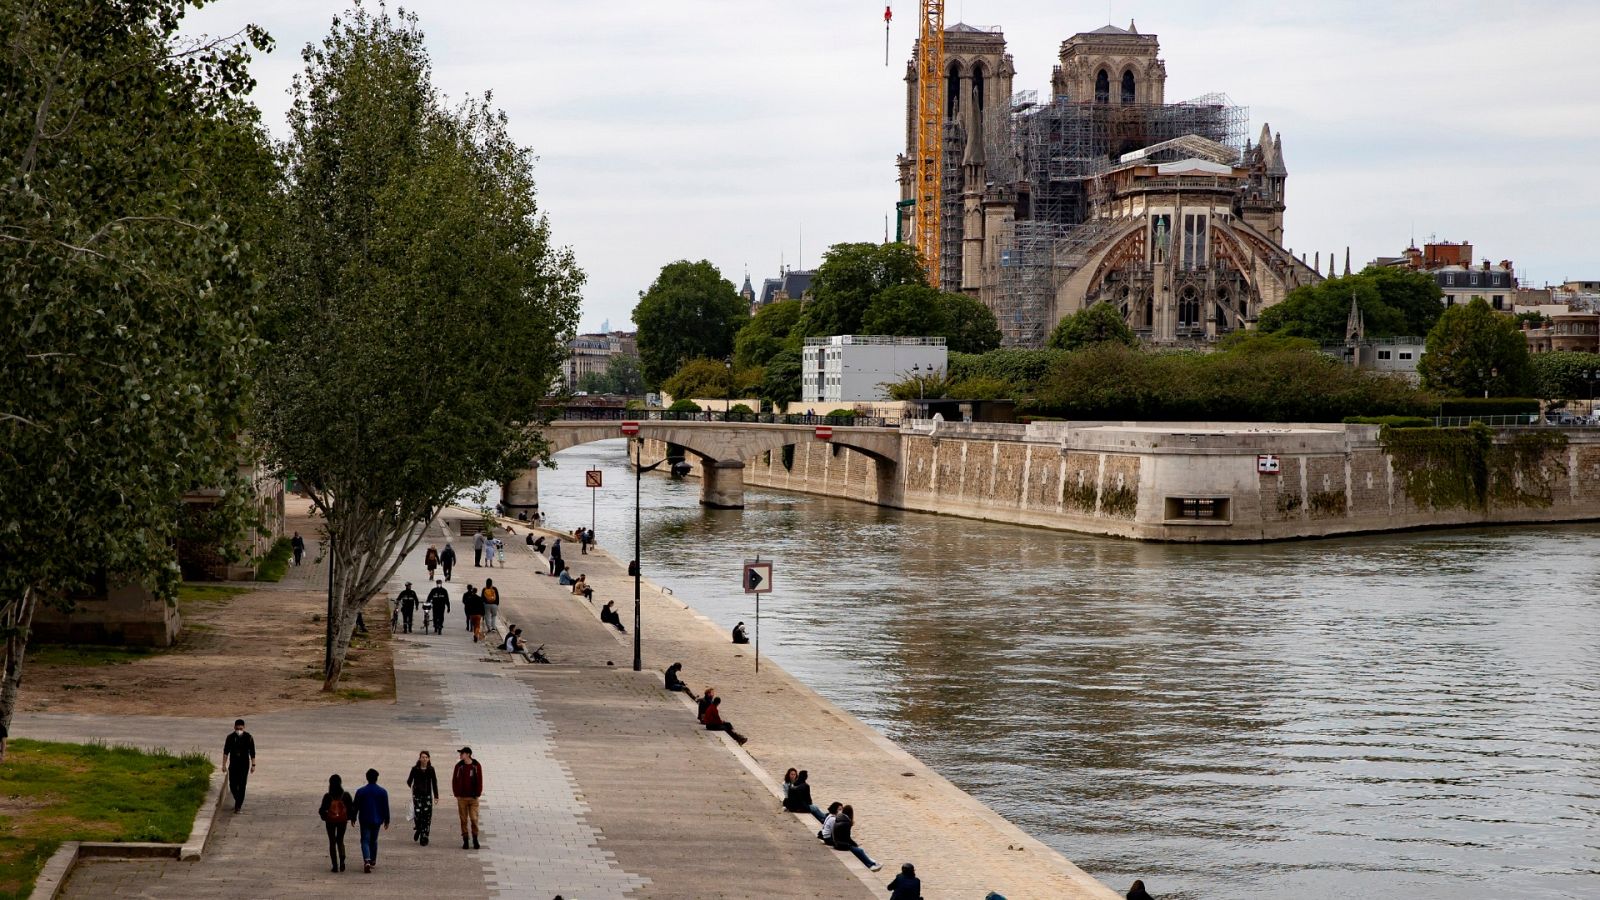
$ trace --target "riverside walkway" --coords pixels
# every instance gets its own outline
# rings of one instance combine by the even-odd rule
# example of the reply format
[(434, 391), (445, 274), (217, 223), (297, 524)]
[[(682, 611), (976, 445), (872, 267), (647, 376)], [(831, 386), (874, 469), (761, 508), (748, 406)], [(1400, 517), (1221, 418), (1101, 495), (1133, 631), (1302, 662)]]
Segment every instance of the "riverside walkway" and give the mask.
[[(648, 583), (644, 604), (645, 672), (631, 672), (631, 640), (597, 621), (598, 606), (613, 599), (631, 628), (632, 585), (621, 562), (602, 551), (565, 556), (597, 589), (593, 606), (542, 574), (546, 564), (523, 545), (519, 523), (503, 568), (472, 568), (470, 542), (454, 540), (461, 557), (450, 593), (491, 576), (503, 594), (501, 621), (521, 625), (532, 646), (546, 644), (553, 666), (493, 660), (467, 636), (457, 598), (440, 635), (395, 636), (396, 700), (254, 715), (243, 709), (262, 754), (243, 814), (222, 813), (203, 861), (91, 862), (74, 873), (65, 896), (241, 898), (317, 895), (572, 898), (879, 897), (901, 862), (915, 862), (928, 900), (983, 897), (989, 891), (1020, 898), (1115, 898), (1115, 894), (768, 661), (756, 676), (746, 647), (733, 646), (724, 631)], [(330, 874), (316, 804), (332, 771), (354, 785), (368, 766), (378, 767), (391, 794), (394, 825), (382, 838), (377, 872)], [(229, 723), (185, 718), (40, 715), (20, 716), (15, 732), (47, 739), (109, 741), (216, 753)], [(885, 869), (877, 874), (815, 840), (815, 820), (780, 811), (776, 783), (790, 765), (810, 770), (816, 802), (852, 802), (858, 813), (856, 837)], [(482, 851), (461, 851), (447, 777), (460, 745), (469, 743), (486, 768)], [(432, 750), (445, 795), (435, 809), (432, 847), (411, 843), (404, 778), (419, 749)], [(679, 660), (694, 691), (716, 685), (727, 717), (751, 738), (746, 748), (697, 726), (687, 698), (662, 691), (660, 670)], [(441, 542), (468, 513), (450, 510), (433, 526), (427, 543)], [(426, 581), (419, 554), (398, 572), (390, 597), (404, 580)], [(347, 850), (359, 857), (353, 829)], [(318, 578), (310, 569), (290, 577)]]

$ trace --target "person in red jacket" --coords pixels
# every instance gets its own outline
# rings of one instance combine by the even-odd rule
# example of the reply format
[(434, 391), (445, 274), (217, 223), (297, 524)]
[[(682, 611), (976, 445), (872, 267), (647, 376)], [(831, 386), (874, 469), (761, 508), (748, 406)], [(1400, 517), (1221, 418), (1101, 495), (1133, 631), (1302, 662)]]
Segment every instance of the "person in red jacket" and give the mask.
[(463, 841), (462, 849), (469, 849), (469, 828), (471, 849), (479, 849), (479, 802), (483, 792), (483, 770), (481, 764), (473, 758), (470, 746), (459, 749), (460, 761), (456, 764), (452, 777), (452, 791), (456, 799)]
[(730, 723), (723, 720), (720, 715), (720, 697), (715, 696), (715, 689), (708, 687), (704, 696), (700, 720), (706, 730), (725, 731), (741, 745), (747, 743), (747, 738), (739, 734)]

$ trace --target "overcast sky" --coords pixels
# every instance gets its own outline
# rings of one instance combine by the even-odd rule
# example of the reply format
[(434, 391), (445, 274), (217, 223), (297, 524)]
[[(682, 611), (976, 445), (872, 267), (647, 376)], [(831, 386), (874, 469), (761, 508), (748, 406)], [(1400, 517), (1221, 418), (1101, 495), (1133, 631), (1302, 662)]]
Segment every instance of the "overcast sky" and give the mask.
[[(781, 265), (813, 265), (832, 242), (880, 240), (897, 194), (894, 161), (904, 141), (904, 66), (916, 33), (916, 2), (896, 0), (886, 68), (881, 0), (563, 0), (425, 0), (405, 5), (420, 16), (439, 89), (453, 96), (492, 91), (516, 138), (538, 154), (537, 181), (558, 242), (571, 246), (587, 276), (581, 330), (625, 327), (638, 295), (667, 261), (708, 258), (736, 285), (747, 269), (757, 285)], [(1003, 27), (1017, 70), (1014, 87), (1046, 95), (1061, 40), (1108, 22), (1160, 35), (1169, 103), (1216, 90), (1250, 109), (1253, 136), (1265, 121), (1281, 132), (1289, 172), (1285, 243), (1297, 250), (1352, 251), (1356, 263), (1430, 239), (1472, 241), (1478, 258), (1512, 259), (1525, 281), (1600, 278), (1600, 256), (1593, 248), (1600, 203), (1595, 157), (1600, 145), (1600, 4), (1587, 0), (1476, 0), (1306, 3), (1295, 0), (1154, 0), (1071, 3), (1058, 0), (950, 0), (946, 22)], [(191, 16), (188, 31), (222, 35), (252, 21), (270, 30), (278, 49), (255, 62), (256, 100), (275, 136), (284, 137), (290, 79), (301, 67), (299, 49), (324, 35), (343, 3), (318, 0), (221, 0)]]

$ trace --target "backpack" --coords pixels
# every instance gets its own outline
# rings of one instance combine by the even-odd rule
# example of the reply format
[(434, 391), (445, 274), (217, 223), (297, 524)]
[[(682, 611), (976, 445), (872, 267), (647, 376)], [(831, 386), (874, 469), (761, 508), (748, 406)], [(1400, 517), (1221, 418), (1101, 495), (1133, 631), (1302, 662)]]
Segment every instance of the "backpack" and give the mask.
[(349, 813), (343, 797), (335, 797), (330, 801), (325, 820), (334, 824), (344, 824), (349, 822)]

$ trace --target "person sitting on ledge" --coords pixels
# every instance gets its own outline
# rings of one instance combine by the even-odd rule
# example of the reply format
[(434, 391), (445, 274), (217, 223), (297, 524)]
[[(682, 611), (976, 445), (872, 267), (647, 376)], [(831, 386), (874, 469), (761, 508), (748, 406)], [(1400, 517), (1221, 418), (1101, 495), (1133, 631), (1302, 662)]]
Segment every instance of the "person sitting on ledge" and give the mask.
[(569, 569), (563, 562), (558, 575), (559, 584), (566, 586), (572, 585), (574, 581)]
[(676, 662), (666, 669), (665, 678), (665, 690), (684, 693), (692, 699), (699, 700), (681, 679), (679, 673), (684, 665), (680, 662)]
[(823, 811), (812, 802), (811, 788), (808, 782), (808, 771), (800, 770), (788, 788), (783, 801), (783, 808), (788, 811), (798, 813), (810, 812), (819, 822), (824, 821), (826, 817)]
[(527, 651), (525, 643), (521, 637), (523, 630), (519, 627), (513, 627), (508, 634), (503, 645), (504, 652), (520, 654), (530, 663), (535, 661)]
[(626, 630), (618, 614), (613, 607), (613, 601), (607, 601), (600, 612), (600, 620), (604, 623), (611, 625), (619, 631), (625, 634)]
[(822, 822), (822, 826), (817, 835), (819, 840), (831, 845), (833, 828), (842, 805), (839, 801), (833, 801), (827, 808), (827, 813)]
[(580, 595), (592, 603), (593, 589), (586, 583), (586, 574), (581, 574), (572, 583), (571, 587), (573, 595)]
[(731, 723), (723, 720), (720, 715), (720, 697), (716, 697), (714, 688), (707, 687), (704, 707), (700, 720), (706, 730), (717, 731), (724, 731), (734, 738), (738, 744), (743, 745), (749, 740), (737, 732)]
[(732, 632), (732, 643), (737, 644), (747, 644), (751, 642), (746, 631), (745, 625), (741, 620), (734, 628)]
[(837, 850), (852, 852), (870, 870), (875, 872), (881, 870), (881, 865), (872, 859), (862, 847), (853, 840), (852, 834), (854, 818), (854, 811), (852, 805), (844, 805), (836, 816), (832, 834), (832, 846)]

